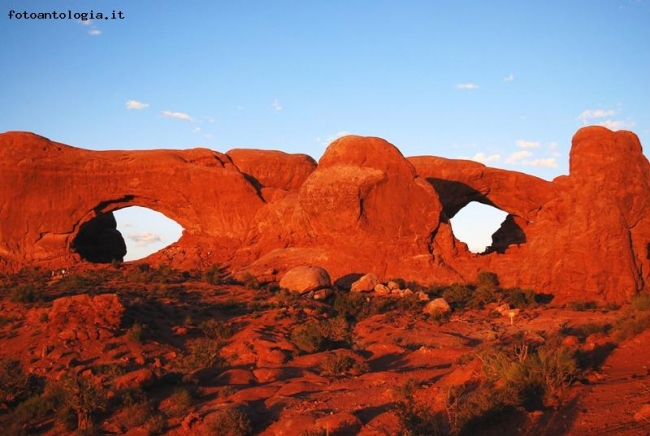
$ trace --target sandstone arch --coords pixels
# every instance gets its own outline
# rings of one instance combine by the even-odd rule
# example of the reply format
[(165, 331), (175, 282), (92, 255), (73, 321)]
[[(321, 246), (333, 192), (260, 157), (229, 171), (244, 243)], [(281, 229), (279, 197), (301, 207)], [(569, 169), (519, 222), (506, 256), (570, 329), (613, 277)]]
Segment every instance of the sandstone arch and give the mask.
[[(473, 280), (479, 270), (496, 271), (503, 286), (521, 286), (556, 295), (560, 299), (591, 299), (623, 302), (641, 290), (649, 288), (650, 272), (650, 167), (637, 137), (632, 132), (612, 132), (599, 126), (580, 129), (573, 138), (569, 174), (549, 182), (521, 173), (490, 168), (474, 162), (426, 156), (405, 159), (396, 147), (379, 138), (351, 136), (340, 138), (329, 146), (318, 165), (308, 156), (256, 150), (234, 150), (225, 154), (209, 150), (91, 151), (60, 144), (34, 134), (15, 132), (0, 134), (0, 270), (14, 270), (27, 263), (46, 266), (67, 266), (81, 259), (69, 249), (83, 226), (94, 218), (133, 204), (160, 211), (186, 228), (180, 241), (155, 255), (158, 261), (189, 268), (225, 261), (234, 269), (246, 269), (272, 278), (294, 265), (312, 264), (326, 267), (334, 280), (350, 274), (373, 272), (382, 279), (399, 276), (428, 283), (447, 283)], [(486, 256), (474, 255), (455, 242), (447, 219), (472, 200), (491, 204), (511, 214), (495, 237), (504, 247)]]

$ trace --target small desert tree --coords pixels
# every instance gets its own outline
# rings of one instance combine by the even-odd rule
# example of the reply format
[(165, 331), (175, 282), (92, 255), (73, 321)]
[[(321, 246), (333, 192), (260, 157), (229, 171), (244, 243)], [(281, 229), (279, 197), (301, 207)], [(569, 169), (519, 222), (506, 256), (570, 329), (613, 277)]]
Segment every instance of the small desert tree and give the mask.
[(95, 413), (105, 410), (107, 403), (107, 392), (101, 385), (93, 383), (91, 379), (78, 374), (68, 376), (62, 380), (59, 386), (63, 404), (76, 413), (77, 417), (77, 429), (84, 430), (92, 427), (93, 422), (92, 418)]

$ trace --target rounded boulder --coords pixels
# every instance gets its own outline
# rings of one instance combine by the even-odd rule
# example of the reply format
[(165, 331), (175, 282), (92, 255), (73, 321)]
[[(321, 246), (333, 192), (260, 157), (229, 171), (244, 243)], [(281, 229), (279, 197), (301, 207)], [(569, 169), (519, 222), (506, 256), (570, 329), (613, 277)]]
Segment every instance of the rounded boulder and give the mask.
[(331, 280), (327, 271), (321, 267), (313, 266), (298, 266), (287, 271), (280, 281), (279, 285), (281, 287), (300, 294), (304, 294), (321, 289), (331, 287)]

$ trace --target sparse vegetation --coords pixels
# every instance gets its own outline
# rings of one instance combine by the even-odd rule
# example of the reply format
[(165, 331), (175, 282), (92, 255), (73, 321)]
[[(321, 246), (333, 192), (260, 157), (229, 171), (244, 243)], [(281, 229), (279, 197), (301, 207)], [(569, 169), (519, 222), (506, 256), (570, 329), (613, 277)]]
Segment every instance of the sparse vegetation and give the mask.
[(229, 436), (248, 436), (252, 434), (252, 428), (250, 420), (245, 412), (237, 408), (230, 408), (215, 412), (206, 417), (205, 423), (210, 435)]
[(19, 401), (30, 395), (33, 389), (34, 385), (33, 379), (24, 370), (21, 362), (15, 359), (7, 358), (2, 358), (0, 361), (0, 403), (6, 406)]
[(220, 341), (224, 341), (230, 338), (234, 333), (233, 328), (229, 325), (212, 318), (199, 323), (199, 328), (207, 338)]
[(192, 340), (188, 341), (187, 348), (187, 352), (182, 355), (177, 364), (180, 370), (185, 373), (189, 373), (201, 369), (212, 367), (218, 367), (223, 364), (223, 360), (220, 355), (220, 345), (216, 340), (202, 338)]

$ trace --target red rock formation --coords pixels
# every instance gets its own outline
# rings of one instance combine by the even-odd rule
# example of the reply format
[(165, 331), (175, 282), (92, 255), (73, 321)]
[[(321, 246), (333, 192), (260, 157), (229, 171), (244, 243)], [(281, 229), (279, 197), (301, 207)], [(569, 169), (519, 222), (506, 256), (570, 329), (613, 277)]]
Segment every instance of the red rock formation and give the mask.
[[(525, 174), (486, 167), (478, 163), (424, 156), (405, 159), (396, 148), (382, 139), (348, 136), (331, 143), (317, 166), (309, 156), (257, 150), (233, 150), (224, 155), (210, 150), (90, 151), (59, 144), (29, 133), (0, 134), (0, 270), (13, 270), (26, 263), (63, 267), (86, 260), (103, 261), (123, 256), (123, 241), (116, 231), (110, 212), (133, 204), (154, 209), (177, 221), (185, 230), (181, 240), (146, 261), (164, 261), (180, 267), (202, 267), (218, 261), (259, 275), (276, 276), (294, 266), (309, 264), (325, 267), (335, 281), (347, 278), (348, 284), (365, 273), (375, 273), (381, 281), (395, 276), (425, 282), (472, 281), (480, 270), (496, 271), (503, 285), (529, 287), (565, 299), (596, 299), (622, 302), (647, 286), (650, 270), (650, 167), (637, 138), (632, 132), (612, 132), (599, 126), (580, 129), (573, 139), (570, 174), (549, 182)], [(476, 256), (455, 239), (448, 220), (472, 200), (492, 205), (509, 213), (488, 254)]]

